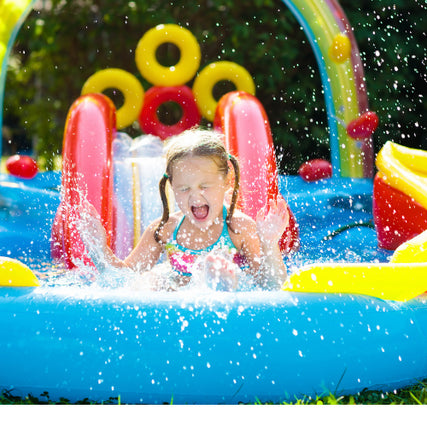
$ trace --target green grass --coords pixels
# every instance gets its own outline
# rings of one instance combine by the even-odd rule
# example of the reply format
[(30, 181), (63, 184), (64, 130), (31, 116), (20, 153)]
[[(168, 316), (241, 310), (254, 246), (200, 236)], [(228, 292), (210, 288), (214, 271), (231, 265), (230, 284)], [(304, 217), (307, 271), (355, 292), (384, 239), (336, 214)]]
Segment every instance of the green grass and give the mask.
[(112, 397), (105, 401), (99, 402), (93, 401), (87, 398), (71, 403), (69, 399), (63, 398), (62, 397), (57, 401), (51, 400), (48, 392), (43, 392), (38, 398), (30, 394), (24, 396), (20, 396), (13, 394), (13, 390), (3, 390), (0, 395), (0, 405), (68, 405), (72, 404), (79, 405), (121, 405), (120, 397)]
[[(295, 405), (422, 405), (427, 404), (427, 380), (420, 382), (414, 386), (405, 388), (391, 392), (383, 392), (366, 390), (354, 395), (344, 395), (340, 396), (331, 394), (323, 396), (319, 396), (315, 398), (308, 398), (297, 399), (291, 402), (284, 401), (275, 403), (269, 402), (263, 402), (257, 399), (253, 402), (245, 402), (249, 404), (261, 405), (268, 404)], [(30, 394), (25, 397), (14, 395), (12, 390), (3, 390), (0, 395), (0, 405), (67, 405), (73, 404), (65, 398), (61, 398), (57, 401), (51, 400), (47, 391), (42, 393), (38, 398)], [(116, 397), (112, 397), (105, 401), (97, 402), (86, 398), (73, 403), (79, 405), (117, 405), (126, 404), (126, 402), (122, 402), (120, 396)], [(169, 403), (173, 405), (173, 397)]]
[(354, 395), (336, 396), (332, 394), (325, 396), (321, 396), (314, 399), (299, 399), (290, 404), (303, 405), (309, 404), (310, 405), (422, 405), (427, 404), (427, 382), (421, 382), (415, 386), (405, 388), (391, 392), (383, 392), (366, 390)]

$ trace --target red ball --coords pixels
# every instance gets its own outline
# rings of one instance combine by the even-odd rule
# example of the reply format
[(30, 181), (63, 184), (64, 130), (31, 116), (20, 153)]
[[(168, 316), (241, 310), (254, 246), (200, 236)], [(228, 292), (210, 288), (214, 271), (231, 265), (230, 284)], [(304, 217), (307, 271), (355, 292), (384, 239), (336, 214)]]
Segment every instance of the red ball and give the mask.
[(331, 163), (325, 160), (321, 159), (313, 159), (302, 164), (298, 171), (299, 175), (306, 181), (309, 182), (315, 181), (326, 178), (330, 178), (332, 175), (332, 167)]
[(22, 178), (29, 179), (33, 179), (38, 172), (37, 162), (29, 156), (25, 155), (14, 155), (9, 158), (6, 162), (6, 168), (11, 175)]
[(379, 123), (379, 119), (376, 113), (371, 111), (368, 111), (358, 118), (350, 122), (347, 127), (347, 134), (354, 139), (365, 139), (371, 137), (371, 136), (377, 128)]

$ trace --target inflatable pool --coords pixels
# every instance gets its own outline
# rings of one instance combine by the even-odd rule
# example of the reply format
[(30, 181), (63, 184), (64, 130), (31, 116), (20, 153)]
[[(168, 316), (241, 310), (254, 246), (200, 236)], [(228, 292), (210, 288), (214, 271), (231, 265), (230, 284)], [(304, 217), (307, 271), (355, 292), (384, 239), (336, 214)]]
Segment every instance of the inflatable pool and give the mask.
[[(1, 287), (0, 292), (0, 319), (3, 325), (0, 340), (3, 344), (0, 358), (3, 366), (16, 366), (20, 368), (1, 370), (1, 386), (16, 393), (39, 395), (47, 390), (52, 399), (64, 397), (73, 401), (87, 397), (99, 401), (119, 396), (124, 403), (226, 403), (291, 400), (300, 396), (358, 392), (364, 388), (390, 390), (426, 377), (427, 371), (427, 342), (426, 338), (427, 304), (425, 297), (420, 296), (404, 302), (348, 293), (298, 293), (278, 291), (260, 291), (229, 293), (205, 292), (152, 293), (117, 287), (92, 287), (77, 278), (63, 286), (54, 286), (39, 273), (43, 263), (38, 264), (39, 288)], [(348, 202), (369, 199), (371, 184), (349, 180), (308, 184), (296, 177), (282, 179), (280, 183), (301, 227), (301, 249), (298, 257), (302, 264), (321, 255), (324, 259), (334, 259), (338, 268), (341, 262), (361, 261), (372, 262), (374, 267), (387, 260), (390, 253), (377, 249), (375, 232), (369, 227), (351, 228), (329, 240), (321, 240), (353, 215), (356, 221), (364, 221), (372, 215), (366, 207), (359, 210), (350, 207)], [(405, 288), (414, 284), (406, 281)]]
[[(342, 38), (348, 24), (336, 2), (285, 1), (302, 24), (316, 50), (327, 94), (331, 133), (333, 178), (306, 183), (300, 176), (278, 176), (269, 128), (263, 108), (252, 94), (240, 91), (225, 96), (219, 103), (214, 123), (225, 133), (228, 147), (243, 159), (242, 208), (250, 211), (273, 197), (285, 197), (293, 218), (281, 244), (291, 274), (281, 290), (241, 290), (237, 292), (214, 292), (202, 286), (176, 292), (151, 292), (122, 271), (96, 272), (84, 252), (74, 224), (82, 194), (98, 208), (112, 248), (125, 255), (140, 233), (144, 215), (147, 182), (142, 170), (151, 163), (161, 173), (161, 156), (155, 155), (156, 143), (143, 145), (143, 155), (135, 155), (137, 148), (120, 139), (116, 130), (117, 115), (111, 102), (104, 95), (89, 93), (79, 98), (71, 107), (65, 128), (63, 173), (38, 173), (32, 180), (0, 174), (0, 344), (0, 387), (19, 395), (49, 393), (51, 400), (63, 397), (73, 401), (86, 398), (101, 401), (120, 396), (122, 403), (169, 403), (206, 404), (292, 400), (302, 396), (356, 393), (364, 389), (392, 390), (427, 377), (427, 301), (425, 296), (427, 261), (424, 256), (427, 239), (425, 232), (399, 246), (395, 252), (379, 247), (377, 231), (388, 210), (373, 214), (376, 194), (372, 177), (371, 115), (367, 115), (366, 95), (362, 89), (358, 52), (352, 37)], [(396, 158), (408, 159), (387, 149), (382, 164), (388, 171)], [(426, 192), (423, 174), (417, 169), (416, 191)], [(402, 192), (414, 187), (404, 172)], [(129, 186), (130, 200), (116, 196)], [(320, 13), (326, 26), (312, 25)], [(22, 11), (32, 2), (22, 1)], [(52, 258), (62, 262), (61, 266), (53, 263)], [(315, 43), (323, 33), (322, 44)], [(253, 194), (262, 194), (260, 201)]]
[[(41, 235), (31, 252), (20, 251), (21, 239), (0, 234), (1, 247), (10, 246), (9, 257), (24, 257), (39, 278), (39, 287), (1, 287), (0, 292), (0, 319), (3, 325), (0, 340), (3, 344), (0, 356), (1, 366), (16, 366), (20, 368), (2, 370), (0, 384), (15, 393), (39, 395), (47, 390), (52, 399), (64, 397), (73, 401), (87, 397), (99, 401), (120, 395), (122, 402), (149, 403), (226, 403), (291, 400), (302, 395), (321, 395), (325, 393), (354, 393), (365, 388), (388, 390), (425, 378), (427, 371), (427, 342), (426, 338), (427, 302), (422, 295), (403, 302), (339, 291), (335, 293), (313, 292), (256, 291), (231, 293), (207, 292), (151, 293), (117, 286), (122, 278), (117, 278), (114, 286), (90, 286), (90, 281), (82, 284), (78, 275), (61, 286), (58, 274), (51, 281), (45, 269), (50, 239)], [(371, 219), (372, 180), (336, 179), (307, 183), (298, 177), (280, 177), (279, 185), (300, 225), (301, 248), (289, 267), (297, 272), (311, 260), (333, 260), (336, 269), (347, 263), (369, 263), (365, 268), (387, 265), (391, 252), (378, 249), (375, 230), (363, 225)], [(6, 186), (15, 209), (19, 209), (19, 185), (8, 187), (13, 178), (2, 175), (1, 193)], [(25, 191), (33, 201), (41, 190), (27, 185)], [(55, 211), (45, 211), (45, 223), (52, 223)], [(334, 231), (355, 223), (360, 223), (328, 239)], [(27, 231), (32, 227), (32, 219), (29, 213)], [(405, 289), (415, 285), (406, 280)], [(58, 206), (59, 198), (50, 204)], [(53, 190), (45, 189), (46, 197)]]
[(364, 296), (332, 294), (295, 294), (283, 292), (255, 292), (228, 294), (191, 295), (186, 293), (148, 295), (111, 290), (97, 291), (69, 287), (47, 288), (40, 287), (36, 290), (2, 289), (0, 298), (1, 342), (5, 343), (0, 358), (3, 366), (18, 368), (2, 370), (1, 383), (3, 387), (16, 393), (39, 395), (46, 390), (53, 400), (63, 396), (73, 401), (86, 398), (100, 401), (119, 396), (125, 403), (170, 403), (195, 404), (252, 402), (256, 400), (278, 402), (308, 395), (355, 393), (366, 388), (390, 390), (425, 378), (427, 370), (427, 348), (424, 325), (427, 319), (427, 305), (423, 296), (403, 304)]
[[(308, 183), (297, 177), (279, 177), (279, 191), (286, 197), (299, 225), (301, 248), (288, 263), (292, 274), (286, 287), (295, 286), (291, 291), (244, 291), (231, 293), (200, 290), (173, 293), (161, 292), (155, 293), (120, 285), (123, 281), (123, 273), (85, 280), (72, 270), (56, 270), (49, 261), (50, 238), (33, 229), (37, 214), (22, 208), (31, 202), (49, 204), (40, 221), (52, 225), (60, 195), (56, 188), (37, 188), (37, 182), (29, 183), (3, 174), (0, 186), (1, 197), (8, 191), (9, 212), (27, 212), (20, 215), (10, 215), (2, 226), (12, 231), (18, 224), (32, 244), (30, 250), (21, 250), (23, 239), (0, 232), (1, 252), (24, 260), (39, 277), (39, 287), (0, 287), (0, 320), (3, 324), (0, 341), (5, 344), (0, 355), (1, 366), (16, 366), (20, 368), (1, 370), (1, 386), (18, 394), (32, 393), (35, 397), (47, 390), (52, 399), (64, 397), (73, 401), (87, 398), (100, 401), (119, 396), (125, 403), (227, 403), (292, 400), (302, 396), (355, 393), (366, 388), (388, 391), (414, 382), (427, 376), (427, 300), (422, 294), (426, 263), (398, 264), (394, 266), (419, 270), (411, 282), (399, 276), (402, 293), (395, 300), (387, 295), (389, 282), (397, 271), (389, 261), (392, 252), (377, 248), (377, 233), (371, 226), (373, 180), (338, 178)], [(327, 267), (326, 289), (319, 288), (322, 282), (312, 278), (320, 275), (314, 262), (333, 261)], [(362, 286), (371, 269), (376, 272), (377, 296), (371, 296), (373, 289)], [(351, 265), (358, 269), (355, 278), (341, 277), (339, 272), (351, 275)], [(58, 183), (58, 177), (48, 174), (46, 179)], [(426, 244), (427, 235), (418, 246)], [(17, 276), (23, 271), (14, 269)]]

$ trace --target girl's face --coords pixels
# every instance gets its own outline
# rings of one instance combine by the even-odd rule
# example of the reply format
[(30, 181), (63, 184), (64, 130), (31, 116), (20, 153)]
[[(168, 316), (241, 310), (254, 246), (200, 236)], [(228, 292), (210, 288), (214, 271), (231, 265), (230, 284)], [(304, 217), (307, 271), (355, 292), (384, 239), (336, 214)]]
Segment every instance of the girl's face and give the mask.
[(172, 187), (176, 201), (180, 209), (186, 217), (190, 220), (192, 224), (201, 229), (206, 229), (210, 227), (216, 219), (222, 220), (222, 211), (225, 193), (228, 188), (229, 183), (227, 177), (218, 170), (218, 166), (213, 159), (206, 157), (187, 156), (174, 163), (172, 167)]

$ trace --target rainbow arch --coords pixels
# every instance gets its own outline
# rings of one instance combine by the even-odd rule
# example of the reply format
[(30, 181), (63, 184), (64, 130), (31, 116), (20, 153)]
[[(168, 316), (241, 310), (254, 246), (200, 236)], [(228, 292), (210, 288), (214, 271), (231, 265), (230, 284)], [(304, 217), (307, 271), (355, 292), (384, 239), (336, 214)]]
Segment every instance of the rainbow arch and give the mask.
[[(368, 103), (363, 71), (360, 55), (354, 35), (349, 22), (337, 0), (281, 0), (292, 12), (302, 27), (308, 38), (314, 52), (318, 65), (324, 90), (330, 133), (331, 158), (334, 175), (354, 177), (373, 177), (373, 147), (371, 139), (355, 140), (347, 135), (346, 128), (350, 122), (368, 111)], [(334, 40), (340, 33), (346, 35), (350, 41), (351, 51), (348, 59), (340, 63), (334, 62), (330, 57), (328, 52)]]
[[(337, 0), (281, 0), (289, 8), (302, 27), (313, 49), (318, 65), (325, 94), (325, 100), (328, 119), (331, 154), (331, 160), (334, 176), (351, 177), (360, 178), (373, 176), (373, 147), (371, 138), (356, 140), (347, 135), (346, 127), (349, 123), (368, 111), (368, 103), (362, 65), (358, 48), (350, 25), (342, 9)], [(35, 0), (3, 0), (0, 4), (0, 61), (1, 65), (0, 78), (0, 126), (2, 121), (4, 93), (8, 57), (20, 27), (31, 10)], [(329, 56), (328, 52), (335, 39), (338, 35), (343, 35), (349, 39), (351, 49), (348, 58), (339, 62), (335, 61)]]

